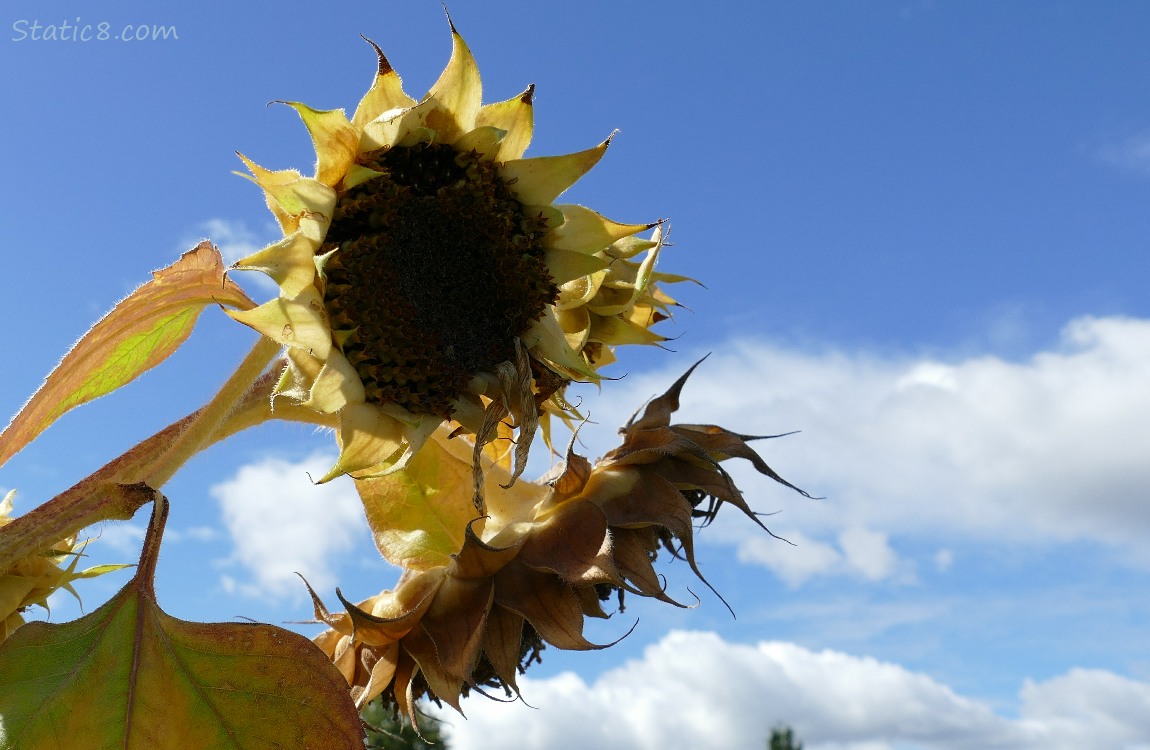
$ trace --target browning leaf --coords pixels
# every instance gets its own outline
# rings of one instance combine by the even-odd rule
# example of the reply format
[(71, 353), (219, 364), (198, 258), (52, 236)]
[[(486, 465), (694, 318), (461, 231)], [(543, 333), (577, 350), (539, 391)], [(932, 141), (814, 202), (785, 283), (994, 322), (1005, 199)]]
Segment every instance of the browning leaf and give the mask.
[(8, 460), (67, 411), (116, 390), (166, 359), (186, 340), (203, 308), (214, 303), (246, 309), (256, 306), (239, 287), (225, 277), (221, 254), (206, 240), (168, 267), (153, 273), (153, 279), (137, 289), (94, 325), (74, 346), (0, 435), (0, 466)]
[(173, 618), (159, 609), (153, 587), (154, 568), (168, 502), (156, 492), (153, 519), (136, 577), (105, 605), (79, 620), (62, 624), (35, 622), (19, 628), (0, 648), (0, 750), (48, 750), (60, 747), (61, 738), (74, 747), (132, 750), (222, 750), (288, 748), (363, 748), (363, 729), (344, 679), (321, 651), (303, 636), (269, 625), (245, 623), (192, 623)]

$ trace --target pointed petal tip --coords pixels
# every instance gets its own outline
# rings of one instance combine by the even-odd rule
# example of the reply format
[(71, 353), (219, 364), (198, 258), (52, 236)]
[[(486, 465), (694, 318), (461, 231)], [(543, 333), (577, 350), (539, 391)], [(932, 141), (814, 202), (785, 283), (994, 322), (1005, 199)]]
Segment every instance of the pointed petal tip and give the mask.
[(365, 35), (361, 34), (362, 39), (372, 46), (377, 55), (378, 62), (377, 75), (382, 76), (386, 75), (394, 70), (379, 45)]
[(441, 3), (441, 4), (445, 13), (445, 15), (448, 21), (451, 32), (454, 35), (458, 35), (458, 32), (454, 24), (447, 7), (445, 2)]
[(526, 105), (531, 106), (533, 103), (535, 88), (535, 84), (531, 83), (523, 93), (519, 97), (521, 102)]
[[(254, 173), (255, 162), (238, 150), (233, 151), (241, 161)], [(249, 176), (239, 172), (234, 172), (242, 176), (247, 177)]]

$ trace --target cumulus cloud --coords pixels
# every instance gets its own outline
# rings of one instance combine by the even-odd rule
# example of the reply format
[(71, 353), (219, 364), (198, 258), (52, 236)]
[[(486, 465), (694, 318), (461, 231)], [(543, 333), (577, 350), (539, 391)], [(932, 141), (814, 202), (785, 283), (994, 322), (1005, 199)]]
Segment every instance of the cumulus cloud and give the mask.
[(1076, 669), (1042, 683), (1028, 681), (1021, 693), (1022, 704), (1020, 712), (1022, 722), (1042, 726), (1059, 735), (1067, 747), (1118, 747), (1142, 750), (1150, 749), (1150, 684), (1133, 680), (1102, 670)]
[[(809, 352), (758, 341), (738, 341), (719, 348), (693, 375), (684, 392), (680, 421), (717, 423), (744, 433), (771, 434), (801, 428), (802, 434), (756, 444), (766, 458), (782, 475), (827, 500), (809, 501), (788, 494), (735, 460), (727, 465), (758, 509), (784, 512), (768, 520), (773, 529), (797, 543), (797, 549), (766, 543), (751, 525), (729, 514), (711, 527), (709, 538), (737, 544), (741, 558), (765, 564), (793, 584), (820, 573), (852, 573), (873, 581), (909, 575), (908, 562), (898, 559), (899, 539), (913, 537), (990, 539), (1041, 543), (1085, 539), (1117, 547), (1138, 564), (1150, 564), (1141, 542), (1150, 532), (1150, 467), (1144, 452), (1150, 440), (1150, 320), (1084, 317), (1067, 325), (1057, 346), (1017, 362), (986, 355), (951, 360), (836, 350)], [(600, 450), (612, 445), (605, 428), (674, 381), (677, 371), (631, 375), (585, 408), (604, 425), (585, 428), (584, 438)]]
[(827, 544), (813, 539), (798, 530), (783, 531), (781, 535), (791, 546), (780, 544), (776, 539), (755, 532), (752, 528), (748, 537), (745, 528), (738, 534), (716, 532), (720, 538), (734, 538), (738, 546), (738, 558), (741, 562), (761, 564), (771, 569), (790, 586), (799, 586), (815, 575), (848, 574), (869, 581), (877, 581), (895, 577), (904, 581), (914, 580), (913, 566), (909, 561), (900, 560), (890, 545), (886, 534), (859, 527), (850, 527), (839, 532), (836, 543)]
[[(771, 539), (735, 513), (724, 513), (701, 537), (702, 542), (733, 544), (741, 561), (767, 567), (793, 587), (820, 575), (848, 575), (867, 582), (916, 580), (916, 562), (900, 553), (900, 543), (929, 541), (938, 554), (920, 564), (946, 571), (955, 559), (952, 548), (965, 540), (1040, 543), (1085, 539), (1113, 546), (1135, 564), (1150, 565), (1142, 540), (1150, 533), (1150, 464), (1143, 455), (1150, 438), (1150, 320), (1086, 317), (1070, 322), (1057, 346), (1017, 362), (990, 356), (944, 359), (833, 350), (810, 352), (757, 341), (738, 341), (719, 348), (694, 374), (683, 394), (680, 420), (717, 423), (745, 433), (772, 434), (802, 428), (802, 434), (755, 444), (781, 474), (827, 500), (806, 500), (762, 478), (740, 461), (726, 463), (757, 509), (783, 512), (765, 520), (795, 547)], [(256, 573), (261, 585), (284, 585), (294, 566), (313, 565), (320, 585), (328, 579), (328, 555), (350, 543), (348, 519), (358, 524), (361, 512), (350, 489), (304, 485), (279, 497), (279, 475), (304, 472), (278, 467), (249, 467), (235, 480), (217, 488), (238, 548), (236, 559)], [(664, 390), (680, 373), (671, 370), (631, 375), (583, 403), (594, 421), (579, 433), (589, 455), (600, 455), (614, 445), (613, 431), (644, 400)], [(280, 514), (308, 544), (287, 545), (296, 557), (279, 563), (268, 553), (271, 535), (249, 540), (241, 529), (253, 507), (270, 514), (285, 501), (300, 511)], [(236, 483), (245, 476), (277, 491), (251, 492), (260, 499), (241, 502)], [(313, 521), (307, 509), (325, 508)], [(316, 499), (329, 491), (336, 501)]]
[(234, 550), (230, 564), (238, 564), (255, 580), (250, 583), (228, 572), (221, 579), (225, 590), (263, 597), (300, 596), (302, 591), (296, 572), (300, 573), (319, 591), (334, 585), (333, 560), (370, 535), (359, 499), (350, 481), (337, 480), (323, 485), (313, 485), (308, 476), (322, 476), (334, 462), (334, 456), (316, 454), (298, 464), (274, 457), (242, 467), (231, 480), (212, 486), (211, 495), (219, 502), (223, 523), (234, 544)]
[(589, 683), (569, 672), (544, 680), (523, 679), (523, 696), (533, 707), (496, 703), (477, 697), (463, 704), (469, 719), (442, 712), (451, 723), (451, 745), (458, 750), (491, 747), (557, 750), (586, 748), (641, 750), (674, 747), (739, 748), (763, 747), (772, 725), (789, 723), (808, 750), (1079, 750), (1084, 747), (1150, 749), (1150, 685), (1106, 672), (1077, 670), (1043, 683), (1029, 683), (1022, 688), (1019, 718), (1001, 717), (982, 701), (962, 696), (931, 677), (894, 664), (829, 650), (814, 651), (786, 642), (761, 642), (753, 645), (728, 643), (714, 633), (674, 631), (646, 650), (641, 659), (628, 662)]

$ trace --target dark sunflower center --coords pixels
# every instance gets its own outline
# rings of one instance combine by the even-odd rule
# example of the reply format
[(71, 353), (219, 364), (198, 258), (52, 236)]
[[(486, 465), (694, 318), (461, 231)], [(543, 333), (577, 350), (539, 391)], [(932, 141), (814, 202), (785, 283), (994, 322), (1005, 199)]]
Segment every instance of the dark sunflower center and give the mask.
[(322, 253), (339, 248), (326, 265), (325, 303), (336, 340), (364, 383), (369, 401), (395, 403), (415, 412), (450, 417), (451, 403), (474, 376), (515, 357), (514, 340), (537, 320), (559, 291), (547, 271), (541, 238), (547, 229), (542, 217), (528, 218), (492, 164), (442, 145), (418, 144), (364, 154), (358, 162), (383, 174), (352, 189), (339, 199)]

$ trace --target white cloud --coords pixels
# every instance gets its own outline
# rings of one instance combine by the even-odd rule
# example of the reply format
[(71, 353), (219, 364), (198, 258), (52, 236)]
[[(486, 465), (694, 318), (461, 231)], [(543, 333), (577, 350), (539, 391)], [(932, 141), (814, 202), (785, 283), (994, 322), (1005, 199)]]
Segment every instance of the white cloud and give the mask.
[[(772, 434), (801, 428), (802, 434), (755, 444), (769, 463), (785, 477), (825, 499), (812, 502), (789, 494), (736, 460), (727, 465), (756, 508), (784, 512), (766, 521), (799, 546), (795, 549), (759, 537), (754, 527), (728, 513), (702, 535), (740, 545), (741, 557), (760, 561), (793, 583), (819, 573), (854, 573), (877, 581), (907, 570), (897, 556), (900, 537), (922, 536), (1047, 543), (1081, 538), (1116, 546), (1137, 564), (1150, 564), (1142, 542), (1150, 532), (1150, 465), (1145, 456), (1150, 434), (1150, 320), (1083, 317), (1068, 324), (1059, 346), (1016, 363), (987, 355), (954, 360), (840, 351), (806, 352), (757, 341), (738, 341), (718, 349), (694, 374), (684, 390), (679, 421), (716, 423), (743, 433)], [(588, 398), (587, 409), (602, 424), (585, 429), (585, 439), (600, 450), (611, 445), (606, 428), (623, 421), (634, 407), (670, 385), (678, 371), (628, 376), (600, 399)]]
[(737, 555), (740, 562), (761, 564), (771, 569), (790, 586), (797, 587), (816, 575), (849, 574), (870, 581), (878, 581), (897, 575), (902, 581), (913, 580), (912, 564), (900, 560), (890, 545), (885, 534), (860, 527), (853, 527), (842, 530), (837, 537), (838, 546), (817, 541), (797, 530), (784, 531), (779, 535), (792, 544), (785, 544), (767, 535), (744, 529), (733, 534), (729, 524), (713, 531), (706, 532), (709, 541), (729, 539), (737, 543)]
[(1067, 747), (1118, 747), (1143, 750), (1150, 748), (1150, 684), (1136, 681), (1102, 670), (1075, 669), (1066, 674), (1041, 683), (1028, 682), (1021, 693), (1022, 703), (1020, 714), (1023, 721), (1049, 728), (1060, 736)]
[(120, 553), (135, 556), (139, 556), (146, 531), (146, 526), (125, 522), (108, 522), (101, 525), (94, 533), (88, 533), (100, 545)]
[[(186, 250), (204, 239), (208, 239), (218, 247), (226, 264), (231, 264), (263, 248), (271, 241), (279, 238), (279, 232), (268, 226), (262, 233), (252, 230), (243, 221), (232, 221), (216, 218), (206, 220), (196, 227), (197, 234), (184, 237), (180, 244), (180, 250)], [(231, 275), (234, 280), (254, 292), (265, 291), (276, 288), (275, 282), (264, 274), (255, 272), (237, 272)]]
[(189, 539), (199, 542), (212, 541), (219, 538), (220, 534), (219, 530), (213, 527), (205, 526), (197, 526), (184, 529), (169, 529), (165, 531), (165, 538), (171, 541), (183, 541)]
[(1086, 747), (1144, 750), (1150, 746), (1150, 685), (1105, 672), (1077, 670), (1044, 683), (1029, 683), (1022, 689), (1020, 718), (1005, 719), (980, 701), (964, 697), (930, 677), (890, 663), (828, 650), (814, 652), (790, 643), (732, 644), (711, 633), (674, 631), (646, 650), (641, 660), (627, 662), (590, 683), (569, 672), (544, 680), (522, 679), (523, 698), (532, 705), (495, 703), (476, 696), (462, 705), (470, 719), (442, 713), (453, 724), (451, 743), (456, 750), (490, 747), (560, 750), (596, 747), (605, 750), (642, 750), (671, 747), (740, 748), (763, 747), (771, 727), (782, 721), (790, 725), (808, 750), (983, 750), (1079, 750)]
[(197, 229), (202, 230), (203, 234), (200, 239), (206, 238), (212, 241), (218, 247), (226, 262), (230, 264), (242, 258), (255, 252), (265, 246), (266, 242), (261, 240), (257, 233), (249, 229), (244, 222), (212, 218), (202, 223)]
[[(102, 547), (106, 547), (122, 554), (137, 556), (140, 552), (147, 529), (145, 525), (137, 523), (109, 521), (101, 524), (85, 533), (81, 538), (90, 537)], [(220, 537), (220, 530), (210, 527), (198, 526), (185, 529), (166, 528), (164, 534), (165, 542), (177, 543), (189, 539), (199, 542), (211, 541)]]
[(211, 494), (220, 504), (222, 520), (235, 546), (229, 563), (238, 562), (255, 578), (254, 584), (243, 584), (236, 575), (225, 574), (221, 580), (226, 590), (264, 597), (301, 596), (303, 589), (295, 572), (301, 573), (318, 591), (334, 585), (333, 557), (349, 550), (359, 541), (370, 536), (359, 499), (349, 481), (338, 480), (315, 486), (308, 477), (322, 476), (335, 461), (331, 455), (314, 455), (299, 464), (273, 458), (242, 467), (232, 479), (212, 487)]
[(889, 544), (886, 535), (855, 526), (840, 532), (839, 539), (847, 564), (868, 580), (875, 581), (887, 578), (895, 572), (898, 562), (897, 557)]
[[(843, 555), (831, 545), (815, 541), (798, 531), (786, 531), (779, 534), (795, 546), (789, 546), (765, 534), (735, 535), (738, 548), (737, 553), (740, 562), (759, 564), (769, 568), (790, 586), (799, 586), (814, 576), (840, 571), (843, 565)], [(715, 541), (719, 530), (717, 526), (713, 532), (708, 528), (707, 535), (708, 541)]]
[(1145, 175), (1150, 175), (1150, 131), (1141, 131), (1118, 142), (1107, 144), (1099, 149), (1098, 156), (1105, 162), (1121, 168), (1141, 173)]

